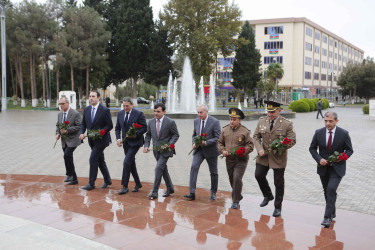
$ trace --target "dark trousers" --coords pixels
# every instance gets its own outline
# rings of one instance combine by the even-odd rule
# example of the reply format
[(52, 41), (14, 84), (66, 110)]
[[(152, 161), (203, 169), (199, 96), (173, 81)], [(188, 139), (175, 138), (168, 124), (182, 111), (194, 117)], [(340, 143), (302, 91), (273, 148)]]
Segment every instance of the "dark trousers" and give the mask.
[(64, 155), (64, 159), (66, 170), (66, 175), (69, 176), (73, 176), (73, 180), (77, 180), (77, 176), (75, 171), (75, 167), (73, 159), (73, 153), (76, 148), (77, 147), (68, 147), (65, 143), (65, 147), (63, 149)]
[[(285, 168), (281, 168), (279, 169), (273, 169), (274, 175), (274, 182), (276, 194), (275, 195), (275, 200), (274, 205), (276, 209), (281, 209), (284, 193), (284, 189), (285, 185), (284, 176)], [(272, 192), (269, 186), (269, 184), (266, 177), (270, 167), (259, 164), (256, 164), (255, 177), (257, 181), (262, 193), (264, 197), (271, 198), (273, 198)]]
[(320, 109), (318, 109), (317, 116), (316, 118), (318, 119), (319, 115), (320, 114), (322, 118), (324, 118), (322, 114), (322, 110)]
[(89, 161), (90, 165), (89, 180), (89, 184), (93, 186), (95, 186), (95, 182), (97, 177), (98, 170), (98, 166), (103, 176), (105, 184), (106, 183), (111, 183), (111, 178), (105, 161), (104, 154), (104, 150), (105, 148), (98, 146), (94, 144), (91, 152)]
[(197, 149), (195, 154), (194, 155), (190, 173), (190, 193), (195, 193), (197, 178), (200, 167), (205, 158), (207, 162), (209, 167), (209, 168), (211, 180), (211, 192), (216, 193), (218, 188), (218, 174), (217, 163), (218, 159), (217, 157), (207, 158), (204, 157), (201, 149)]
[(173, 189), (173, 186), (169, 173), (168, 174), (167, 162), (169, 158), (170, 157), (165, 157), (159, 154), (156, 158), (157, 162), (157, 164), (155, 170), (155, 177), (153, 189), (152, 193), (153, 192), (157, 193), (160, 186), (162, 177), (164, 177), (163, 178), (168, 189)]
[(324, 217), (327, 218), (332, 218), (332, 216), (336, 214), (336, 209), (335, 205), (337, 197), (337, 189), (342, 178), (342, 177), (338, 176), (336, 172), (333, 168), (332, 166), (328, 166), (327, 169), (326, 173), (324, 176), (320, 176), (321, 182), (323, 187), (326, 204)]
[(232, 189), (232, 201), (235, 202), (239, 202), (242, 198), (242, 194), (241, 196), (242, 191), (243, 183), (242, 181), (244, 173), (245, 173), (248, 161), (248, 160), (244, 161), (230, 160), (227, 159), (226, 162), (227, 171), (229, 179)]
[(128, 185), (130, 177), (130, 173), (132, 174), (136, 185), (140, 188), (141, 184), (138, 174), (136, 166), (135, 157), (139, 149), (139, 147), (130, 147), (126, 145), (124, 149), (125, 156), (123, 164), (123, 169), (122, 180), (121, 184), (126, 187), (128, 187)]

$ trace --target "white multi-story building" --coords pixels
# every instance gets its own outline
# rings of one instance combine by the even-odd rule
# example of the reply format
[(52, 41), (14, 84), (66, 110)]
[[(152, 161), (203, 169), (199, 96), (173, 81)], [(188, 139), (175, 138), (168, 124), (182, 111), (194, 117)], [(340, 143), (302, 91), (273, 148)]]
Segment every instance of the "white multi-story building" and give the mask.
[[(364, 51), (347, 41), (322, 27), (306, 18), (280, 18), (276, 19), (250, 20), (249, 22), (255, 32), (256, 46), (259, 49), (262, 56), (262, 69), (264, 72), (270, 63), (278, 62), (283, 65), (284, 73), (283, 77), (279, 82), (279, 87), (284, 89), (287, 92), (300, 91), (304, 91), (314, 95), (320, 94), (325, 95), (331, 90), (335, 93), (337, 89), (337, 78), (349, 63), (359, 64), (363, 61)], [(234, 60), (234, 55), (224, 59), (219, 56), (218, 65), (218, 80), (226, 82), (225, 88), (229, 88), (229, 84), (231, 77), (231, 64)]]

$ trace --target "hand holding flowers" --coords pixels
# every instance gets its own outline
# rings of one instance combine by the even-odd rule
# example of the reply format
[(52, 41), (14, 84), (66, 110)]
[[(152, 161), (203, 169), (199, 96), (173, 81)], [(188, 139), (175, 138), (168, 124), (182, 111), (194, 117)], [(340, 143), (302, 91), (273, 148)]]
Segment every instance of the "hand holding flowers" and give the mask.
[(130, 128), (126, 133), (126, 137), (122, 140), (123, 143), (126, 139), (127, 138), (136, 138), (137, 136), (137, 132), (140, 128), (144, 127), (143, 126), (137, 123), (133, 123), (133, 124)]
[(101, 129), (103, 130), (98, 129), (94, 129), (92, 130), (88, 130), (87, 135), (87, 136), (93, 140), (99, 139), (103, 139), (102, 138), (106, 133), (107, 132), (106, 129)]
[[(280, 156), (282, 155), (283, 151), (284, 150), (288, 148), (288, 144), (289, 144), (292, 142), (291, 139), (287, 138), (288, 137), (283, 138), (280, 136), (279, 138), (274, 140), (269, 146), (269, 149), (264, 150), (264, 153), (268, 153), (271, 151), (273, 151), (275, 155), (276, 153)], [(255, 157), (254, 160), (260, 157), (259, 155)]]
[[(58, 129), (59, 127), (61, 138), (65, 140), (67, 136), (67, 130), (69, 127), (70, 126), (70, 122), (69, 121), (65, 121), (62, 123), (58, 123), (57, 125)], [(55, 147), (58, 139), (57, 138), (54, 145), (54, 149)]]
[(164, 152), (171, 152), (174, 148), (175, 150), (175, 144), (165, 143), (160, 145), (152, 149), (149, 149), (149, 151), (154, 150), (152, 151), (157, 151), (161, 153)]
[(207, 140), (207, 134), (205, 133), (201, 133), (201, 135), (195, 137), (194, 140), (194, 145), (197, 146), (193, 148), (189, 153), (188, 155), (190, 155), (193, 151), (196, 147), (199, 147), (203, 146)]

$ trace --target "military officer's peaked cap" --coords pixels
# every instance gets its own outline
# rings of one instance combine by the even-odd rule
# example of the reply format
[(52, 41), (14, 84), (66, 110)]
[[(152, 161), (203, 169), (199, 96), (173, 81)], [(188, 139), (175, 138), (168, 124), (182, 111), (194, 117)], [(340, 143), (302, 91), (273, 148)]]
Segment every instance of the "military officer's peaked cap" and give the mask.
[(229, 115), (230, 117), (244, 119), (245, 117), (244, 113), (239, 109), (237, 108), (230, 108), (229, 111)]
[(272, 101), (265, 101), (265, 102), (267, 105), (267, 111), (277, 111), (275, 110), (280, 109), (281, 105), (282, 104)]

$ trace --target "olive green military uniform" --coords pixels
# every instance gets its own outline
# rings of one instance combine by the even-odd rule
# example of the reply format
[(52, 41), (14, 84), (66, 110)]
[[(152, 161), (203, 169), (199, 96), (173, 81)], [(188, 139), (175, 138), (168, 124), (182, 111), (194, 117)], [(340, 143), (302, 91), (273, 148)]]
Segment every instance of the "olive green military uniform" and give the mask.
[[(256, 161), (256, 167), (255, 176), (257, 180), (264, 197), (266, 197), (272, 200), (273, 196), (266, 177), (269, 169), (274, 169), (274, 182), (276, 190), (275, 208), (281, 209), (281, 206), (284, 194), (284, 173), (287, 163), (287, 149), (280, 155), (271, 151), (262, 157), (258, 157)], [(287, 146), (288, 149), (296, 144), (296, 135), (291, 121), (279, 115), (277, 119), (275, 119), (272, 131), (270, 130), (271, 120), (266, 116), (259, 119), (253, 138), (254, 138), (255, 147), (258, 152), (262, 150), (268, 150), (270, 145), (275, 139), (282, 138), (282, 139), (286, 137), (292, 141)]]
[(242, 179), (246, 169), (249, 158), (249, 154), (253, 151), (254, 145), (253, 139), (251, 138), (250, 131), (245, 127), (240, 124), (237, 128), (233, 129), (228, 125), (222, 128), (220, 137), (218, 141), (218, 148), (220, 153), (223, 153), (224, 150), (230, 153), (237, 147), (245, 147), (245, 152), (244, 157), (238, 160), (234, 157), (230, 156), (226, 157), (226, 163), (229, 179), (232, 189), (232, 198), (233, 202), (239, 202), (242, 198), (241, 192), (243, 184)]

